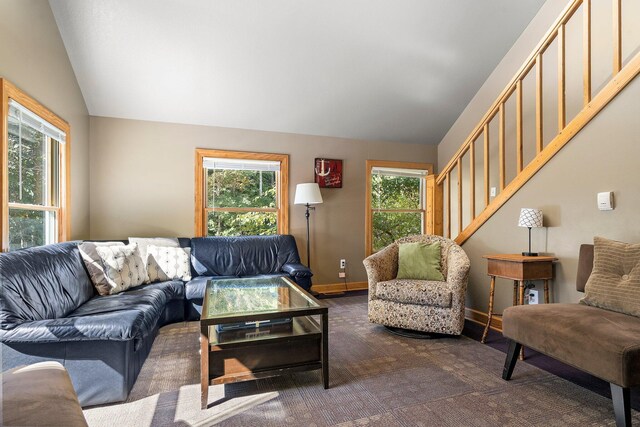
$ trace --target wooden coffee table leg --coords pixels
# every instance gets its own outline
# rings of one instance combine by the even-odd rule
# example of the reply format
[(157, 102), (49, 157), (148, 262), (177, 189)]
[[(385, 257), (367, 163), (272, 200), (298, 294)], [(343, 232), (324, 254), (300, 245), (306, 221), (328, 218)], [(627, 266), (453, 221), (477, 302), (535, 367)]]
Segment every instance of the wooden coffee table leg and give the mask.
[(201, 409), (206, 409), (208, 405), (209, 374), (209, 347), (208, 326), (201, 326), (200, 342), (201, 362), (200, 366), (201, 372)]
[(322, 372), (324, 390), (329, 388), (329, 364), (328, 341), (328, 314), (321, 315), (322, 321)]

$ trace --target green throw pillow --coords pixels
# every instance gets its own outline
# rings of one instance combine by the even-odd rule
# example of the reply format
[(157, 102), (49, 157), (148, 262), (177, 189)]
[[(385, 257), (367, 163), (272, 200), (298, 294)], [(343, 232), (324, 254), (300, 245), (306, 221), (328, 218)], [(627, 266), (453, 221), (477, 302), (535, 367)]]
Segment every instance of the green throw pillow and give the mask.
[(441, 247), (440, 242), (428, 243), (415, 242), (417, 243), (405, 243), (399, 244), (399, 263), (397, 279), (412, 279), (421, 280), (444, 281), (440, 261)]

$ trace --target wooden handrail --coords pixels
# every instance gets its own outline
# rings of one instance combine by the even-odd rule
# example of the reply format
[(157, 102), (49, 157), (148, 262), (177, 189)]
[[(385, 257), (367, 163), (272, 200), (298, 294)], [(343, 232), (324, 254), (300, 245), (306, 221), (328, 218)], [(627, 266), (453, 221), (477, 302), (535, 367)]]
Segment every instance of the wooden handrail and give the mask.
[[(435, 186), (446, 198), (441, 218), (447, 218), (443, 228), (446, 237), (452, 238), (452, 207), (457, 210), (457, 241), (460, 245), (469, 237), (620, 92), (640, 73), (640, 53), (638, 53), (624, 66), (622, 55), (622, 0), (611, 0), (613, 20), (612, 34), (613, 54), (612, 78), (596, 95), (592, 94), (592, 15), (591, 0), (573, 0), (566, 7), (509, 83), (491, 106), (435, 180)], [(582, 68), (583, 86), (582, 90), (583, 108), (567, 124), (566, 25), (582, 5)], [(557, 48), (557, 133), (545, 147), (544, 132), (553, 133), (554, 124), (544, 123), (543, 56), (555, 40)], [(531, 71), (535, 79), (535, 156), (528, 164), (524, 165), (523, 108), (523, 81)], [(515, 98), (516, 126), (515, 134), (516, 176), (507, 183), (506, 128), (506, 114), (507, 102), (513, 94)], [(499, 194), (491, 196), (490, 124), (495, 118), (498, 122), (498, 180)], [(483, 137), (484, 206), (479, 213), (476, 204), (476, 143)], [(469, 199), (463, 198), (463, 188), (467, 189), (467, 181), (463, 184), (463, 157), (469, 153)], [(466, 206), (464, 199), (468, 200), (469, 224), (465, 227), (463, 223)], [(453, 175), (457, 178), (456, 188), (457, 196), (451, 193)], [(456, 199), (457, 203), (452, 203), (452, 196)]]
[(522, 80), (528, 73), (533, 66), (537, 56), (545, 51), (555, 38), (559, 26), (565, 24), (573, 15), (580, 6), (583, 0), (573, 0), (564, 10), (559, 18), (555, 21), (553, 25), (529, 56), (525, 62), (489, 109), (485, 115), (460, 148), (439, 174), (437, 184), (440, 184), (445, 178), (447, 173), (456, 166), (457, 158), (462, 157), (471, 141), (475, 140), (479, 136), (482, 131), (484, 124), (490, 122), (495, 115), (500, 104), (507, 100), (515, 88), (517, 81)]
[(592, 100), (554, 139), (550, 142), (541, 155), (534, 158), (512, 182), (490, 203), (488, 207), (477, 216), (455, 239), (458, 244), (462, 244), (507, 201), (539, 170), (563, 147), (620, 92), (636, 77), (640, 74), (640, 53), (638, 53)]

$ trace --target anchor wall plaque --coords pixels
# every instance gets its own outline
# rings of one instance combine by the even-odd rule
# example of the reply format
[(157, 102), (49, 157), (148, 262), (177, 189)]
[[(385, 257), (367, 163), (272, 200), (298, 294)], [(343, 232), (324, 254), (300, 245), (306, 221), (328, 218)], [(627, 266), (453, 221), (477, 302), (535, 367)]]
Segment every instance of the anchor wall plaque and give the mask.
[(321, 188), (342, 188), (342, 160), (334, 159), (316, 158), (314, 171), (315, 181), (319, 186)]

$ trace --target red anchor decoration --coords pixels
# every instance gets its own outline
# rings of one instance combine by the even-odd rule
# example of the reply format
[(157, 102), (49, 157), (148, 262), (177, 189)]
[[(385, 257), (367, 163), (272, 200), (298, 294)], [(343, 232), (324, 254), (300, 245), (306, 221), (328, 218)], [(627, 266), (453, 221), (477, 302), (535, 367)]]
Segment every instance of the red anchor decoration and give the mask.
[(336, 159), (316, 158), (314, 171), (315, 181), (319, 186), (321, 188), (342, 188), (342, 160)]

